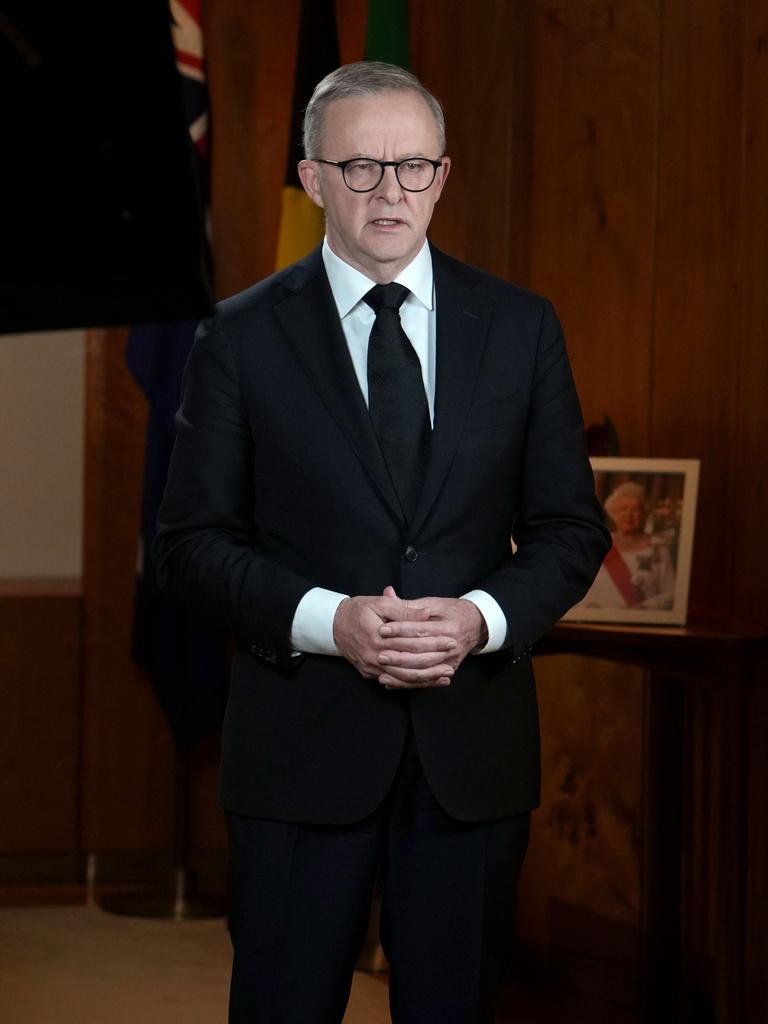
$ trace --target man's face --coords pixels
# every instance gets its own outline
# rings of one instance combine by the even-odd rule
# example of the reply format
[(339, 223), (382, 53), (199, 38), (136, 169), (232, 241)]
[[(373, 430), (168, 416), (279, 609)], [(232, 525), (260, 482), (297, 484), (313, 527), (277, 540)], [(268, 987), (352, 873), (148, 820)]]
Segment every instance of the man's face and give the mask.
[[(401, 189), (392, 167), (387, 167), (379, 185), (370, 192), (357, 193), (347, 188), (340, 168), (305, 160), (299, 164), (299, 173), (305, 189), (314, 202), (325, 210), (327, 241), (335, 254), (378, 283), (388, 283), (412, 260), (422, 247), (434, 208), (449, 172), (450, 160), (445, 157), (429, 190), (416, 193)], [(324, 112), (319, 155), (325, 159), (341, 161), (363, 156), (384, 161), (414, 157), (439, 158), (437, 129), (431, 111), (420, 95), (411, 91), (384, 92), (371, 97), (347, 98), (333, 101)]]

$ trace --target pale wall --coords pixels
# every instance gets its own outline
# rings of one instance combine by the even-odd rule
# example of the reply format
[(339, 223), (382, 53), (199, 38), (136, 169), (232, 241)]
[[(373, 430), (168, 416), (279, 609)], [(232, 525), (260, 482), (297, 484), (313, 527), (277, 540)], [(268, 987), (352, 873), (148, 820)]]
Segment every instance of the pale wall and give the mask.
[(79, 576), (82, 570), (82, 526), (85, 334), (81, 330), (0, 336), (0, 578), (18, 577)]

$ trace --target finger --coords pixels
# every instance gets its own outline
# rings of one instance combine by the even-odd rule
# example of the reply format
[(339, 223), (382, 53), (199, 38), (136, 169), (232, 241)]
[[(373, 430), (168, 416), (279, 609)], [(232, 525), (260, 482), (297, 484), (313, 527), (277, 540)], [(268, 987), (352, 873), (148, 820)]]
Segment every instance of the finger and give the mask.
[(383, 596), (392, 599), (398, 600), (398, 598), (395, 590), (390, 584), (384, 588), (383, 592)]
[(379, 682), (385, 680), (389, 683), (397, 684), (408, 683), (415, 685), (429, 684), (442, 677), (452, 678), (455, 669), (449, 664), (444, 662), (439, 664), (422, 668), (411, 668), (400, 666), (389, 666), (379, 675)]
[(403, 600), (403, 613), (399, 618), (403, 621), (417, 620), (418, 621), (425, 621), (430, 620), (433, 616), (434, 612), (430, 606)]
[(390, 677), (382, 676), (378, 681), (388, 690), (404, 690), (434, 688), (441, 688), (451, 685), (451, 678), (447, 676), (442, 676), (436, 679), (425, 682), (415, 683), (403, 682)]
[(378, 656), (394, 653), (416, 654), (454, 651), (458, 645), (454, 638), (447, 636), (408, 638), (397, 637), (388, 639), (386, 644), (381, 643), (381, 648)]
[(380, 625), (378, 632), (382, 638), (396, 637), (452, 637), (455, 631), (455, 627), (453, 623), (443, 620), (434, 620), (428, 621), (413, 621), (393, 620)]
[(428, 669), (446, 664), (446, 657), (444, 652), (436, 652), (432, 651), (420, 653), (411, 653), (394, 651), (380, 654), (377, 660), (380, 666), (386, 666), (386, 671), (390, 672), (395, 669), (412, 670)]
[(393, 621), (399, 622), (404, 620), (423, 622), (429, 621), (432, 612), (428, 607), (403, 601), (398, 598), (394, 599), (382, 597), (378, 602), (375, 608), (376, 613), (386, 622)]

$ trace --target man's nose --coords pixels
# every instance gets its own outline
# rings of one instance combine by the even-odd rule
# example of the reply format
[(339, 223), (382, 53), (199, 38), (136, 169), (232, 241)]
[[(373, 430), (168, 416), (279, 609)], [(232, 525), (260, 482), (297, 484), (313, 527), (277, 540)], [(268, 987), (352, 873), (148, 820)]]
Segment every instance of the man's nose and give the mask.
[(389, 166), (384, 168), (384, 173), (377, 190), (377, 195), (390, 203), (398, 202), (402, 198), (403, 190), (397, 178), (395, 166)]

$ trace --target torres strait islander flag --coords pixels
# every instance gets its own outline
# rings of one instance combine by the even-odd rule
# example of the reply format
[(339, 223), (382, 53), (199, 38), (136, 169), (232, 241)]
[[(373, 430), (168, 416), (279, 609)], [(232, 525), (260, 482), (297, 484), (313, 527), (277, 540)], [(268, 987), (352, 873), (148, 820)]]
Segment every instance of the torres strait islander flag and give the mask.
[[(197, 319), (135, 326), (129, 332), (126, 354), (127, 364), (148, 402), (143, 498), (133, 630), (133, 659), (148, 675), (173, 732), (179, 742), (192, 743), (220, 727), (225, 702), (227, 669), (224, 634), (176, 607), (157, 587), (151, 549), (174, 441), (174, 418), (180, 403), (183, 370), (194, 340)], [(170, 0), (170, 12), (175, 53), (191, 141), (194, 147), (202, 201), (208, 199), (208, 115), (200, 0)]]
[(282, 198), (281, 213), (276, 261), (276, 269), (280, 269), (303, 257), (322, 240), (324, 232), (324, 212), (312, 202), (303, 190), (298, 176), (297, 165), (303, 156), (302, 141), (302, 126), (303, 114), (316, 84), (339, 64), (339, 57), (334, 0), (301, 0), (299, 36), (294, 82), (289, 145)]

